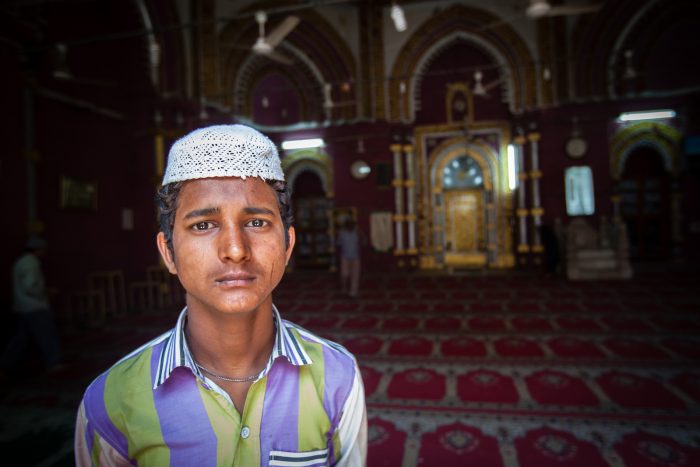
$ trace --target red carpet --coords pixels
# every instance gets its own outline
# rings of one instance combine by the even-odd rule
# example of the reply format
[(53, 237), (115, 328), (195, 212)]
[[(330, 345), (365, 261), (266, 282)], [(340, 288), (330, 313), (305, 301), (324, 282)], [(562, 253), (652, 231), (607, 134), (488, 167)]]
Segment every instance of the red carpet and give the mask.
[(406, 432), (397, 430), (393, 423), (375, 417), (368, 420), (368, 458), (372, 460), (372, 466), (383, 467), (402, 467), (402, 461), (404, 454), (404, 448), (407, 436)]
[(639, 431), (625, 436), (622, 442), (618, 443), (615, 448), (624, 460), (626, 465), (638, 467), (679, 466), (700, 466), (700, 450), (680, 443), (669, 437), (656, 435)]
[(309, 329), (331, 333), (356, 354), (361, 362), (370, 416), (370, 467), (379, 466), (605, 466), (699, 466), (697, 447), (700, 443), (700, 374), (696, 370), (700, 352), (700, 297), (692, 277), (659, 275), (622, 282), (571, 283), (558, 279), (453, 276), (413, 277), (407, 276), (371, 277), (357, 300), (347, 301), (337, 295), (334, 277), (308, 285), (301, 275), (283, 285), (295, 290), (310, 288), (325, 298), (301, 299), (287, 298), (277, 305), (283, 313), (288, 304)]
[(570, 466), (574, 467), (607, 467), (608, 463), (603, 459), (597, 447), (593, 443), (577, 439), (572, 433), (543, 427), (529, 432), (522, 438), (515, 441), (518, 459), (521, 466), (544, 467)]
[(558, 337), (548, 340), (547, 344), (557, 356), (565, 358), (576, 358), (580, 359), (595, 358), (605, 358), (605, 353), (591, 341), (587, 341), (573, 337)]
[[(359, 297), (351, 300), (341, 294), (332, 274), (297, 273), (286, 276), (273, 298), (283, 317), (344, 345), (359, 358), (367, 399), (369, 427), (369, 467), (540, 466), (685, 467), (700, 465), (700, 290), (698, 273), (644, 275), (627, 282), (608, 281), (573, 283), (557, 278), (495, 274), (491, 277), (460, 275), (373, 275), (363, 278)], [(174, 323), (178, 309), (166, 313), (133, 315), (110, 319), (105, 328), (64, 336), (68, 367), (49, 380), (34, 375), (31, 365), (15, 389), (8, 390), (0, 412), (10, 427), (12, 410), (35, 414), (26, 439), (33, 439), (36, 424), (53, 426), (59, 418), (52, 410), (59, 410), (63, 435), (70, 443), (76, 404), (89, 381), (127, 352), (163, 332)]]
[(440, 427), (433, 433), (423, 435), (422, 439), (419, 459), (423, 460), (423, 464), (431, 466), (473, 466), (488, 465), (496, 467), (501, 466), (499, 449), (497, 440), (493, 437), (484, 435), (478, 428), (456, 423)]
[(493, 371), (481, 369), (473, 371), (458, 377), (457, 388), (458, 395), (461, 400), (465, 402), (478, 402), (495, 403), (514, 404), (518, 402), (519, 397), (512, 378)]
[(482, 357), (486, 355), (487, 351), (483, 342), (467, 337), (457, 337), (444, 341), (441, 345), (441, 353), (446, 356), (478, 357)]
[(432, 370), (423, 368), (417, 368), (404, 371), (393, 376), (387, 390), (387, 397), (392, 398), (415, 399), (426, 400), (441, 400), (445, 395), (446, 385), (444, 376)]
[(657, 381), (650, 378), (630, 373), (617, 371), (611, 371), (600, 376), (596, 380), (610, 398), (616, 403), (623, 407), (646, 408), (683, 409), (687, 406), (676, 396)]
[(544, 352), (538, 343), (530, 339), (517, 337), (507, 337), (496, 340), (494, 344), (496, 351), (500, 356), (507, 357), (540, 357), (544, 356)]
[(530, 393), (537, 402), (543, 405), (586, 406), (598, 406), (599, 402), (597, 398), (581, 379), (573, 377), (565, 373), (548, 370), (543, 370), (535, 373), (525, 378)]

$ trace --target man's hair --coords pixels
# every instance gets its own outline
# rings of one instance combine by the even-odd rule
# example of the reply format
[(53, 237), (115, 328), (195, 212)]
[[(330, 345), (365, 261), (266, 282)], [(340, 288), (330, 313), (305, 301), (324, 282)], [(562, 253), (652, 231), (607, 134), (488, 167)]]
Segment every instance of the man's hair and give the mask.
[[(165, 236), (170, 251), (174, 254), (173, 243), (173, 231), (176, 212), (178, 205), (179, 194), (185, 182), (181, 181), (163, 185), (156, 193), (156, 202), (158, 207), (160, 230)], [(279, 209), (284, 228), (285, 240), (285, 246), (289, 246), (289, 230), (294, 220), (291, 202), (291, 193), (289, 188), (285, 182), (276, 180), (264, 180), (276, 192)]]

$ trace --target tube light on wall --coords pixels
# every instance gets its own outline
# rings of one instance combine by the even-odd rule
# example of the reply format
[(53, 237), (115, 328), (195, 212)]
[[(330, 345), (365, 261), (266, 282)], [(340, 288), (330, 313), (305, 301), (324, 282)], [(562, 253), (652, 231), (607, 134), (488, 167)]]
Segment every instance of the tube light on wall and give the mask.
[(514, 145), (510, 144), (507, 147), (508, 178), (508, 186), (511, 191), (516, 189), (518, 184), (516, 161), (515, 153), (515, 149)]
[(392, 20), (394, 24), (395, 28), (398, 32), (404, 32), (407, 28), (407, 23), (404, 12), (402, 7), (395, 2), (393, 2), (391, 7), (390, 14)]
[(663, 109), (661, 110), (640, 111), (634, 112), (624, 112), (619, 115), (618, 120), (622, 122), (637, 121), (646, 120), (667, 119), (676, 117), (676, 111), (669, 109)]
[(313, 138), (311, 139), (295, 140), (283, 141), (281, 146), (283, 150), (305, 149), (323, 147), (325, 142), (319, 138)]

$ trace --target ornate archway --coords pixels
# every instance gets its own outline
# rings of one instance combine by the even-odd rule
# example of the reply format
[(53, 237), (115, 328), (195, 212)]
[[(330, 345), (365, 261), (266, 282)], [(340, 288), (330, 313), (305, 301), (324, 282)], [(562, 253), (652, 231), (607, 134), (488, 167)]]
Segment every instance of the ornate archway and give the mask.
[(640, 122), (620, 130), (611, 140), (611, 155), (610, 166), (611, 176), (615, 182), (616, 194), (613, 199), (617, 221), (624, 222), (627, 226), (631, 256), (638, 258), (659, 258), (669, 255), (672, 243), (678, 244), (682, 240), (681, 196), (677, 182), (677, 177), (681, 169), (679, 150), (681, 134), (677, 129), (659, 122)]
[(623, 172), (627, 158), (635, 150), (642, 147), (652, 147), (656, 149), (663, 159), (666, 170), (673, 175), (677, 175), (680, 169), (680, 157), (678, 153), (681, 137), (681, 132), (669, 125), (657, 122), (642, 122), (619, 129), (611, 141), (610, 152), (611, 156), (610, 163), (610, 172), (613, 179), (618, 180)]
[[(314, 150), (300, 150), (287, 154), (282, 160), (282, 166), (288, 186), (292, 189), (293, 195), (296, 235), (297, 241), (293, 258), (294, 266), (300, 268), (313, 268), (330, 269), (334, 266), (333, 245), (333, 233), (331, 219), (331, 214), (334, 206), (333, 175), (331, 160), (325, 152)], [(309, 186), (298, 186), (307, 183), (315, 188), (309, 191)]]
[[(417, 154), (424, 163), (419, 163), (419, 169), (424, 175), (419, 184), (421, 214), (419, 219), (421, 266), (425, 268), (460, 267), (480, 267), (501, 268), (513, 266), (512, 233), (508, 220), (512, 202), (512, 195), (507, 185), (507, 171), (505, 154), (509, 133), (506, 128), (491, 122), (474, 131), (478, 136), (468, 139), (461, 135), (459, 127), (431, 127), (419, 128), (417, 136)], [(450, 183), (448, 176), (459, 175), (461, 170), (473, 170), (472, 183)], [(428, 154), (421, 155), (425, 148), (425, 141), (431, 137), (442, 137), (442, 141)], [(501, 137), (503, 144), (497, 143)], [(468, 174), (460, 174), (466, 179)]]
[(486, 11), (459, 6), (454, 6), (446, 9), (423, 24), (403, 47), (392, 69), (389, 85), (390, 107), (390, 119), (394, 121), (415, 119), (415, 110), (413, 106), (420, 74), (434, 56), (455, 40), (466, 40), (492, 57), (499, 68), (506, 87), (512, 113), (520, 113), (524, 109), (536, 103), (535, 66), (532, 54), (523, 40), (510, 26), (503, 24), (491, 27), (484, 27), (497, 23), (497, 18)]

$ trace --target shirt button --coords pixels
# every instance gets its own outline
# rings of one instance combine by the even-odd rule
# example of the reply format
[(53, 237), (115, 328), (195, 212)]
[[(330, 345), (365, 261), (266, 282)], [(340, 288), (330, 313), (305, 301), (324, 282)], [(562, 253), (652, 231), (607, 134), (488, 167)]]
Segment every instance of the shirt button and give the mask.
[(250, 435), (250, 431), (249, 427), (245, 426), (244, 426), (241, 431), (241, 436), (243, 439), (247, 439)]

